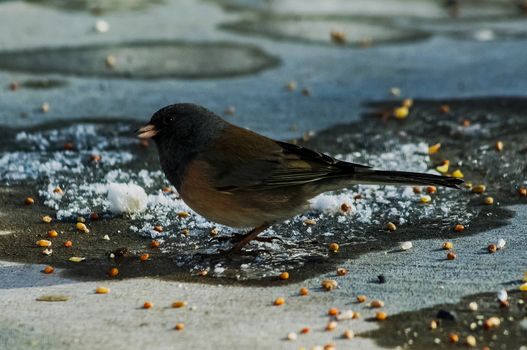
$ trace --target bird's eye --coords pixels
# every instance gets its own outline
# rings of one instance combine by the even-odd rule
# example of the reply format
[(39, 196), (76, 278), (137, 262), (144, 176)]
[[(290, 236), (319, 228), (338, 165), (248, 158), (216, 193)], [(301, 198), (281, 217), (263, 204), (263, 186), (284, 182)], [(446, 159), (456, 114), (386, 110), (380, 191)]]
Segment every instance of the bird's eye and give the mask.
[(164, 119), (164, 123), (168, 125), (173, 123), (175, 121), (175, 117), (173, 116), (169, 116)]

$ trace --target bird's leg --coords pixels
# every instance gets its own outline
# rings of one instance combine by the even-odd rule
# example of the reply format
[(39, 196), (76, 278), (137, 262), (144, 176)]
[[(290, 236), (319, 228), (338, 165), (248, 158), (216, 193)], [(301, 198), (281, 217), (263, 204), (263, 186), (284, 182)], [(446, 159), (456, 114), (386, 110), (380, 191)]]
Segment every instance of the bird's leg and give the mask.
[(258, 238), (257, 237), (258, 235), (267, 229), (270, 225), (266, 224), (257, 227), (247, 233), (247, 234), (243, 235), (241, 239), (239, 239), (237, 243), (230, 249), (229, 253), (239, 253), (242, 249), (244, 247), (251, 241)]

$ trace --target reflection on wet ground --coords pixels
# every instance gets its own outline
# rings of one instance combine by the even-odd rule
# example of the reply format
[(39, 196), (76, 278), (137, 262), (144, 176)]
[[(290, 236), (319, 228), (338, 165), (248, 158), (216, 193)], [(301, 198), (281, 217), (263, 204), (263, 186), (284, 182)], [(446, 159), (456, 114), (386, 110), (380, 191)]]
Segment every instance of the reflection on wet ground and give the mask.
[(27, 0), (28, 2), (70, 10), (84, 10), (89, 11), (95, 14), (105, 13), (114, 11), (131, 10), (140, 10), (150, 5), (155, 5), (162, 4), (164, 0)]
[[(457, 304), (446, 304), (411, 312), (402, 313), (389, 318), (385, 321), (379, 323), (380, 329), (360, 335), (373, 338), (380, 346), (390, 348), (401, 347), (405, 349), (450, 349), (454, 346), (453, 335), (457, 336), (459, 345), (467, 347), (467, 337), (471, 336), (475, 337), (477, 348), (487, 346), (491, 349), (522, 349), (525, 344), (525, 332), (527, 328), (526, 310), (527, 294), (516, 291), (509, 294), (508, 307), (502, 307), (497, 299), (496, 293), (489, 293), (466, 296)], [(436, 328), (432, 330), (430, 325), (433, 319), (436, 323)], [(469, 304), (476, 303), (476, 310), (470, 309)], [(495, 321), (492, 317), (497, 317), (499, 324)]]
[(164, 78), (175, 78), (200, 79), (251, 74), (277, 65), (278, 60), (255, 46), (231, 43), (142, 42), (122, 44), (74, 47), (33, 49), (7, 52), (0, 52), (0, 69), (46, 74), (53, 73), (86, 76), (116, 77), (145, 79)]
[[(420, 239), (468, 235), (500, 225), (511, 215), (500, 207), (507, 204), (523, 203), (527, 198), (518, 196), (517, 190), (524, 183), (526, 142), (524, 129), (527, 122), (521, 115), (527, 106), (526, 100), (483, 99), (444, 102), (416, 101), (406, 120), (391, 120), (383, 110), (393, 110), (390, 102), (370, 105), (382, 117), (368, 116), (359, 124), (344, 125), (323, 132), (306, 142), (308, 146), (348, 160), (384, 168), (434, 172), (433, 168), (445, 159), (450, 160), (450, 172), (460, 168), (468, 182), (487, 185), (486, 194), (476, 194), (467, 189), (459, 191), (439, 189), (428, 204), (420, 204), (420, 195), (408, 187), (358, 186), (346, 191), (321, 195), (313, 200), (310, 212), (267, 230), (266, 235), (279, 235), (283, 241), (250, 245), (252, 254), (232, 259), (216, 254), (218, 250), (229, 248), (229, 242), (211, 238), (210, 232), (216, 226), (191, 211), (169, 187), (158, 165), (157, 154), (153, 146), (146, 147), (133, 137), (134, 125), (124, 122), (103, 123), (90, 121), (73, 125), (53, 125), (48, 128), (13, 132), (0, 141), (0, 180), (4, 186), (0, 212), (18, 214), (7, 215), (0, 225), (0, 230), (17, 231), (14, 235), (0, 236), (0, 258), (51, 264), (73, 269), (77, 275), (103, 279), (109, 267), (119, 265), (123, 277), (154, 275), (177, 279), (191, 279), (206, 272), (212, 282), (216, 277), (258, 283), (285, 270), (296, 270), (295, 278), (299, 280), (331, 270), (341, 259), (351, 259), (368, 250), (390, 250), (397, 254), (397, 242)], [(124, 216), (112, 213), (113, 202), (108, 193), (115, 183), (137, 184), (147, 193), (137, 198), (146, 209), (138, 213)], [(34, 244), (52, 228), (60, 231), (59, 238), (54, 239), (53, 254), (45, 257)], [(74, 223), (82, 216), (90, 230), (88, 234), (76, 232)], [(429, 156), (427, 146), (437, 142), (442, 144), (439, 153)], [(25, 207), (21, 204), (28, 195), (36, 197), (36, 206)], [(153, 258), (146, 264), (139, 263), (138, 255), (149, 252)], [(48, 213), (56, 220), (50, 224), (40, 223), (40, 216)], [(454, 233), (452, 229), (457, 222), (466, 225), (466, 232)], [(218, 226), (220, 238), (232, 234), (232, 229)], [(72, 255), (88, 258), (80, 264), (66, 261)], [(385, 228), (389, 220), (398, 226), (396, 233), (389, 233)], [(495, 205), (483, 205), (483, 196), (494, 196)], [(331, 253), (327, 247), (334, 242), (340, 244), (339, 253)], [(506, 145), (500, 153), (493, 148), (498, 138)], [(150, 239), (157, 239), (161, 244), (159, 248), (149, 248)], [(73, 249), (61, 245), (66, 240), (73, 241)], [(346, 213), (340, 209), (344, 202), (350, 208)], [(308, 218), (317, 221), (314, 225), (306, 224)], [(108, 258), (113, 250), (115, 258)], [(107, 234), (111, 240), (102, 239)], [(96, 221), (91, 213), (97, 213)]]

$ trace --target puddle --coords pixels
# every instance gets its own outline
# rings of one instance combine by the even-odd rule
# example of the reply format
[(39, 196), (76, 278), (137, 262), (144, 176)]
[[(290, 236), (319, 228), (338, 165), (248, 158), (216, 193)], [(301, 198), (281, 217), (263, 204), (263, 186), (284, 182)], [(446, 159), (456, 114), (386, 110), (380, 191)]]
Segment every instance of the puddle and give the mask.
[[(380, 328), (377, 330), (361, 334), (360, 336), (373, 338), (379, 346), (387, 348), (420, 349), (450, 349), (461, 346), (466, 347), (466, 338), (470, 335), (475, 336), (478, 349), (487, 346), (491, 349), (521, 349), (526, 346), (525, 337), (525, 332), (527, 328), (527, 320), (525, 316), (527, 309), (527, 293), (515, 292), (509, 292), (509, 299), (510, 307), (502, 308), (497, 300), (496, 293), (488, 293), (472, 295), (463, 297), (459, 303), (438, 305), (433, 307), (395, 315), (382, 322), (377, 322)], [(483, 323), (491, 317), (499, 317), (500, 325), (492, 329), (485, 329)], [(456, 314), (457, 320), (438, 319), (437, 314), (441, 310)], [(452, 332), (459, 336), (459, 344), (455, 345), (449, 342), (449, 336)], [(430, 323), (433, 319), (439, 323), (437, 329), (431, 330)], [(477, 302), (477, 311), (471, 311), (468, 305), (472, 302)]]
[(28, 2), (42, 5), (55, 7), (67, 10), (85, 11), (89, 11), (95, 14), (128, 10), (140, 10), (152, 5), (158, 5), (163, 3), (163, 0), (89, 0), (27, 0)]
[[(118, 265), (121, 271), (120, 277), (159, 276), (171, 279), (209, 281), (216, 284), (219, 278), (248, 283), (272, 283), (279, 271), (295, 270), (293, 281), (302, 280), (331, 270), (340, 262), (372, 250), (397, 250), (398, 242), (419, 239), (453, 237), (452, 226), (462, 222), (468, 229), (454, 236), (469, 235), (504, 224), (511, 214), (500, 206), (527, 202), (527, 198), (517, 195), (517, 188), (525, 182), (526, 121), (522, 114), (527, 106), (527, 100), (476, 100), (450, 101), (451, 113), (441, 114), (438, 101), (416, 101), (408, 119), (401, 121), (380, 119), (376, 116), (365, 116), (358, 131), (357, 124), (345, 125), (321, 132), (306, 145), (341, 158), (382, 168), (434, 172), (433, 168), (444, 159), (451, 160), (451, 169), (461, 169), (468, 181), (487, 184), (487, 194), (495, 197), (495, 206), (482, 205), (483, 195), (473, 194), (467, 189), (459, 191), (440, 189), (429, 204), (420, 204), (420, 196), (407, 187), (377, 186), (359, 186), (341, 192), (322, 195), (314, 199), (309, 212), (266, 231), (267, 236), (278, 235), (284, 240), (250, 245), (252, 251), (263, 250), (257, 254), (228, 259), (216, 254), (219, 249), (228, 249), (230, 243), (211, 239), (210, 230), (218, 226), (220, 236), (229, 236), (233, 230), (209, 222), (193, 212), (181, 201), (176, 193), (162, 191), (169, 185), (160, 170), (155, 147), (143, 147), (134, 136), (135, 124), (126, 121), (102, 122), (87, 120), (73, 124), (57, 124), (41, 127), (37, 130), (11, 131), (0, 142), (0, 183), (11, 190), (6, 192), (1, 211), (16, 214), (5, 217), (0, 224), (0, 230), (15, 231), (13, 235), (0, 237), (0, 259), (41, 263), (68, 268), (73, 275), (97, 279), (103, 278), (110, 267)], [(144, 211), (126, 216), (112, 214), (112, 201), (107, 192), (116, 183), (137, 185), (145, 190)], [(44, 256), (35, 244), (51, 228), (59, 230), (59, 237), (53, 240), (53, 256)], [(85, 235), (74, 230), (78, 216), (84, 217), (91, 232)], [(430, 158), (427, 152), (428, 143), (442, 142), (441, 151)], [(374, 112), (392, 108), (388, 102), (370, 105)], [(398, 226), (397, 234), (390, 234), (384, 227), (389, 220)], [(35, 206), (22, 206), (25, 196), (35, 196)], [(498, 137), (506, 145), (502, 152), (494, 151), (494, 145)], [(51, 224), (41, 223), (40, 216), (49, 214), (56, 220)], [(330, 253), (328, 247), (334, 241), (341, 245), (339, 253)], [(140, 263), (138, 257), (147, 251), (153, 257), (146, 263)], [(67, 262), (70, 256), (87, 257), (83, 263)], [(351, 213), (344, 213), (339, 209), (344, 202), (351, 206)], [(160, 248), (149, 248), (152, 237), (160, 241)], [(109, 259), (109, 253), (123, 247), (128, 249), (117, 251), (118, 259)], [(308, 218), (316, 219), (316, 225), (308, 226), (303, 223)], [(73, 241), (73, 249), (61, 245), (66, 240)], [(461, 126), (462, 119), (470, 119), (470, 127)], [(195, 277), (200, 271), (208, 271), (207, 277)], [(99, 220), (90, 220), (91, 213), (98, 213)], [(152, 229), (157, 225), (163, 226), (163, 233)], [(179, 217), (179, 212), (189, 212), (189, 217)], [(63, 193), (56, 193), (55, 187), (60, 187)], [(93, 155), (100, 156), (100, 161), (94, 161)], [(188, 228), (188, 237), (182, 233)]]
[(274, 16), (272, 17), (264, 17), (255, 21), (241, 21), (222, 25), (222, 28), (245, 34), (249, 33), (266, 36), (276, 39), (320, 43), (333, 43), (330, 34), (333, 30), (345, 34), (345, 43), (339, 44), (367, 46), (378, 43), (412, 41), (428, 37), (428, 33), (409, 29), (399, 29), (389, 25), (388, 20), (381, 18), (348, 18), (342, 17), (288, 16)]
[(125, 44), (74, 47), (62, 48), (48, 48), (24, 50), (7, 52), (0, 52), (0, 69), (46, 74), (53, 73), (70, 75), (144, 79), (182, 78), (191, 79), (218, 78), (252, 74), (277, 65), (279, 61), (255, 46), (231, 43), (143, 42), (134, 42)]

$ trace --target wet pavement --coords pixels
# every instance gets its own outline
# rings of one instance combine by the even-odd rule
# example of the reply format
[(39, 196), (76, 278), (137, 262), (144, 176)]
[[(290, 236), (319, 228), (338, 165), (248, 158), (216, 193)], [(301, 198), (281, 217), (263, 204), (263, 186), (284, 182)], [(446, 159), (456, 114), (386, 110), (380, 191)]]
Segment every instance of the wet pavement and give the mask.
[[(407, 327), (427, 327), (433, 304), (457, 303), (460, 297), (507, 288), (516, 289), (527, 266), (521, 257), (525, 253), (524, 205), (527, 201), (517, 190), (527, 184), (525, 156), (527, 152), (525, 82), (526, 24), (520, 3), (495, 1), (469, 1), (444, 7), (433, 1), (385, 1), (373, 7), (370, 2), (226, 1), (190, 2), (96, 1), (8, 1), (0, 3), (0, 22), (10, 31), (0, 31), (0, 71), (3, 136), (0, 143), (0, 259), (22, 263), (53, 265), (61, 270), (60, 276), (41, 280), (39, 269), (7, 264), (3, 276), (20, 275), (20, 279), (4, 279), (0, 292), (15, 305), (7, 310), (8, 319), (20, 323), (22, 331), (11, 332), (9, 324), (0, 324), (0, 343), (62, 348), (71, 345), (60, 331), (53, 331), (59, 340), (32, 343), (30, 318), (17, 315), (16, 290), (41, 288), (79, 295), (94, 283), (111, 283), (121, 293), (146, 284), (152, 292), (122, 298), (120, 308), (132, 307), (144, 298), (159, 298), (156, 287), (202, 289), (202, 297), (219, 292), (216, 283), (240, 299), (240, 307), (272, 317), (269, 304), (276, 295), (295, 295), (300, 285), (314, 290), (314, 301), (293, 302), (298, 311), (288, 309), (283, 328), (264, 327), (265, 336), (250, 337), (250, 330), (262, 324), (245, 325), (246, 334), (236, 343), (221, 339), (223, 347), (296, 348), (302, 345), (284, 341), (284, 328), (300, 329), (295, 312), (309, 310), (304, 322), (323, 327), (328, 306), (348, 307), (358, 293), (384, 298), (389, 315), (403, 312), (378, 330), (362, 334), (375, 339), (377, 345), (422, 348), (440, 338), (442, 346), (449, 331), (468, 332), (466, 325), (450, 327), (409, 342)], [(224, 239), (235, 231), (209, 222), (194, 213), (178, 198), (160, 170), (155, 147), (135, 140), (133, 131), (161, 106), (182, 101), (203, 104), (235, 123), (280, 139), (287, 139), (347, 160), (381, 168), (431, 172), (447, 158), (450, 162), (448, 173), (461, 170), (467, 182), (488, 187), (483, 194), (474, 193), (468, 186), (459, 191), (439, 189), (426, 205), (411, 187), (360, 186), (314, 198), (309, 212), (267, 230), (265, 235), (282, 237), (278, 242), (253, 244), (248, 255), (229, 260), (217, 252), (230, 246)], [(140, 213), (116, 214), (111, 194), (118, 182), (144, 189)], [(491, 339), (483, 331), (477, 342), (496, 348), (517, 348), (526, 342), (520, 337)], [(222, 326), (223, 336), (212, 331), (219, 320), (202, 315), (187, 322), (199, 322), (211, 338), (229, 337), (237, 328)], [(335, 293), (323, 293), (319, 287), (321, 278), (334, 278), (337, 266), (349, 269)], [(336, 341), (341, 348), (347, 342), (319, 331), (307, 337), (304, 346)], [(510, 309), (509, 333), (521, 332), (525, 309)], [(393, 109), (401, 105), (403, 98), (413, 98), (409, 116), (402, 121), (392, 117)], [(49, 257), (34, 242), (46, 238), (48, 229), (57, 229)], [(377, 322), (366, 322), (374, 313), (366, 307), (364, 320), (350, 325), (358, 333), (372, 329)], [(447, 262), (441, 243), (452, 239), (459, 259)], [(500, 238), (507, 240), (507, 248), (493, 255), (485, 247)], [(484, 280), (465, 283), (471, 276), (490, 268), (497, 272)], [(206, 306), (225, 317), (238, 311), (220, 304)], [(75, 348), (94, 347), (93, 343), (78, 334)], [(481, 312), (492, 317), (494, 303), (481, 302)], [(90, 233), (79, 233), (74, 223), (84, 219)], [(166, 336), (167, 324), (149, 331), (160, 337)], [(276, 277), (281, 271), (290, 271), (291, 279), (285, 283)], [(415, 248), (403, 253), (399, 244), (411, 240)], [(107, 271), (118, 266), (120, 274), (110, 282)], [(235, 324), (246, 324), (251, 314), (239, 314)], [(429, 155), (428, 146), (441, 142), (440, 152)], [(113, 345), (127, 338), (126, 332), (114, 339), (103, 338)], [(22, 205), (28, 195), (36, 199), (33, 206)], [(446, 277), (452, 285), (435, 293)], [(355, 339), (356, 344), (373, 347), (372, 341)], [(386, 275), (388, 284), (376, 283), (379, 274)], [(71, 256), (87, 258), (79, 264), (68, 260)], [(397, 224), (395, 233), (385, 229), (388, 222)], [(453, 232), (456, 223), (465, 225), (464, 232)], [(51, 225), (40, 221), (45, 214), (53, 218)], [(146, 264), (138, 260), (143, 253), (151, 254)], [(341, 246), (337, 253), (329, 250), (330, 242)], [(493, 206), (482, 203), (486, 196), (493, 196)], [(129, 314), (124, 325), (135, 330)], [(149, 247), (152, 238), (161, 243), (158, 248)], [(495, 149), (497, 140), (504, 143), (502, 152)], [(427, 265), (435, 271), (436, 276), (427, 276)], [(71, 249), (63, 246), (65, 240), (73, 241)], [(74, 305), (70, 300), (60, 313)], [(249, 290), (257, 295), (243, 298)], [(218, 238), (210, 234), (216, 227)], [(147, 344), (140, 338), (134, 344)]]

